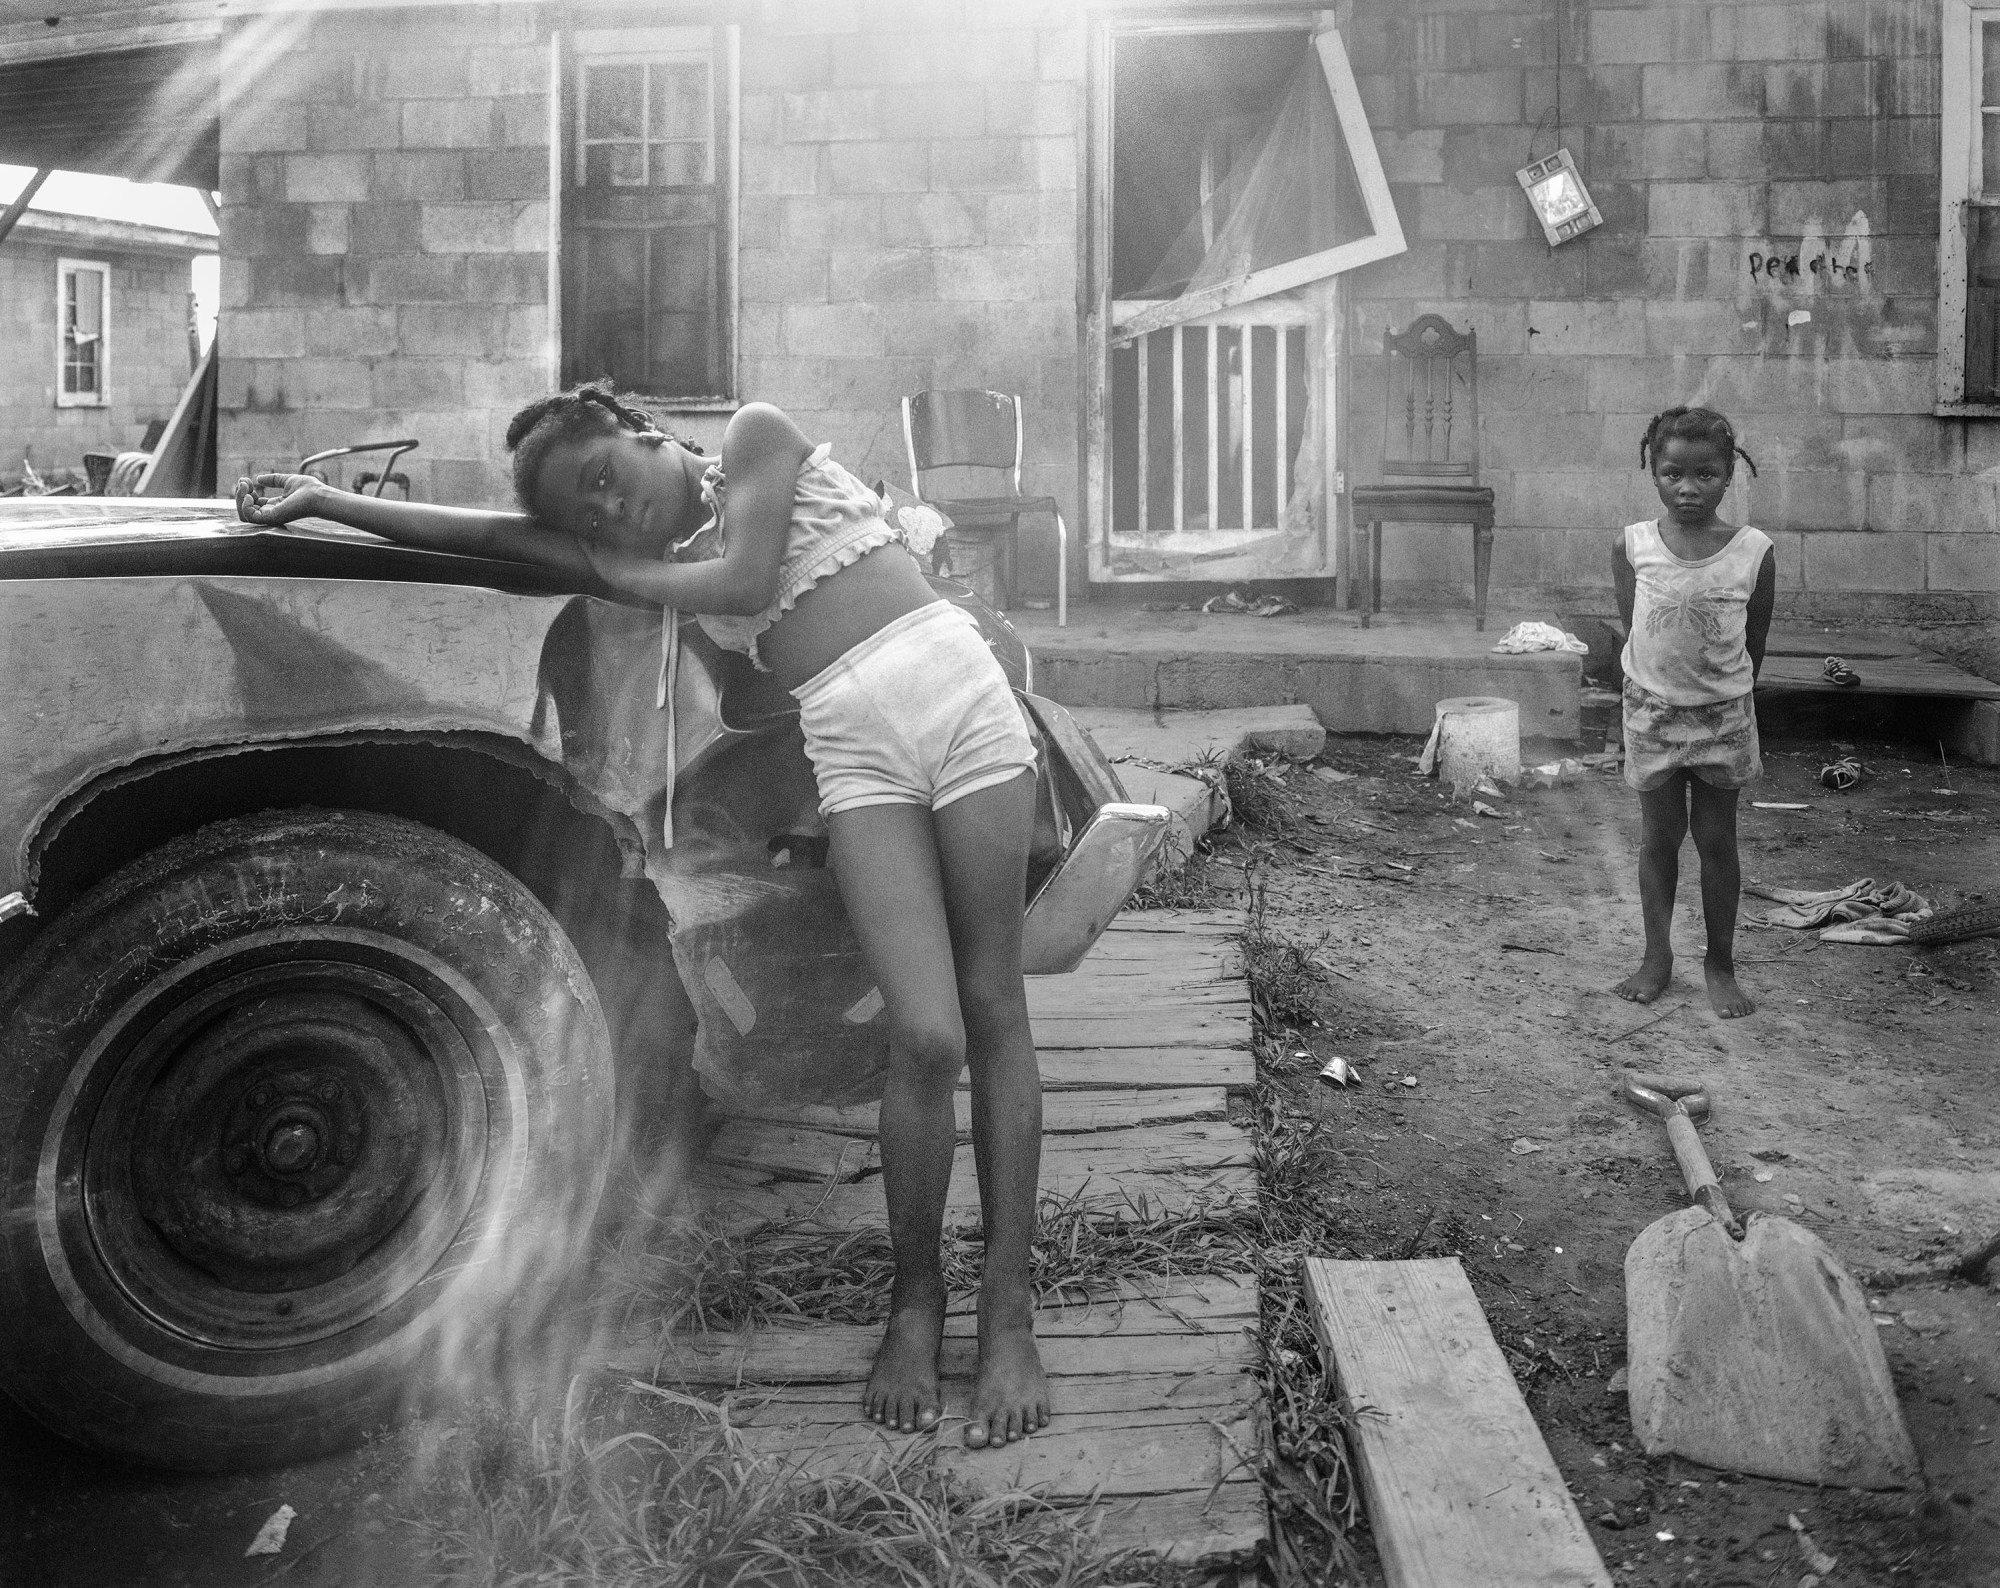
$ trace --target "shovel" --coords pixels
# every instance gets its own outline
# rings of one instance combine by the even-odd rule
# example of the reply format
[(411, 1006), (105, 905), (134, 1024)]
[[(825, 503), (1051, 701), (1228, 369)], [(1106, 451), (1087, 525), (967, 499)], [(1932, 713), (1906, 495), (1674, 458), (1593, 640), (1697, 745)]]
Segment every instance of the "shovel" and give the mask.
[(1634, 1430), (1648, 1454), (1674, 1453), (1708, 1466), (1787, 1480), (1873, 1489), (1904, 1488), (1921, 1482), (1918, 1459), (1904, 1424), (1876, 1328), (1859, 1287), (1821, 1240), (1788, 1219), (1757, 1213), (1740, 1222), (1724, 1196), (1695, 1128), (1708, 1112), (1708, 1096), (1696, 1083), (1632, 1074), (1620, 1086), (1625, 1099), (1662, 1119), (1695, 1205), (1660, 1218), (1640, 1234), (1626, 1256), (1629, 1405)]

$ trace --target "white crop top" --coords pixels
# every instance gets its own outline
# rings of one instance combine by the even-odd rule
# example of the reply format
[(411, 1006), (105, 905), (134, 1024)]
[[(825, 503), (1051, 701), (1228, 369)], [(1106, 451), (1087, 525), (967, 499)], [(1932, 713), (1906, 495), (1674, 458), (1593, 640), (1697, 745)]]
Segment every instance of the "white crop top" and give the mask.
[[(899, 540), (921, 557), (928, 554), (944, 522), (932, 509), (904, 507), (895, 511), (896, 525), (889, 523), (881, 497), (830, 457), (831, 443), (819, 443), (800, 465), (777, 592), (771, 603), (755, 615), (695, 614), (697, 623), (719, 647), (747, 654), (759, 671), (767, 671), (758, 654), (757, 639), (815, 584), (881, 546)], [(673, 714), (679, 659), (678, 612), (670, 607), (663, 612), (663, 650), (656, 705)], [(712, 513), (702, 527), (679, 544), (685, 547), (707, 536), (726, 537), (724, 472), (719, 460), (705, 470), (699, 488)], [(665, 842), (673, 846), (671, 792), (665, 818)], [(672, 723), (668, 732), (669, 756), (675, 754)], [(669, 767), (670, 785), (677, 768)]]

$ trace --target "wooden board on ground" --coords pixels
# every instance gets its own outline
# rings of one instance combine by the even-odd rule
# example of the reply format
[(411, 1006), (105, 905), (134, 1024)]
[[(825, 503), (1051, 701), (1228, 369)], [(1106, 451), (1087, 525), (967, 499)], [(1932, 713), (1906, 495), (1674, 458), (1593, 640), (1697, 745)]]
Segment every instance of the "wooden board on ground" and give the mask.
[(1858, 685), (1838, 686), (1826, 681), (1822, 671), (1822, 658), (1767, 655), (1757, 681), (1757, 693), (1824, 693), (1830, 695), (1891, 695), (1976, 700), (2000, 700), (2000, 685), (1933, 656), (1867, 657), (1851, 656), (1846, 658), (1862, 680)]
[[(1089, 1150), (1044, 1156), (1039, 1185), (1044, 1198), (1084, 1197), (1106, 1215), (1134, 1216), (1141, 1203), (1151, 1217), (1255, 1200), (1257, 1175), (1248, 1160), (1232, 1165), (1165, 1170), (1146, 1164), (1142, 1157), (1111, 1144)], [(726, 1229), (741, 1230), (772, 1222), (811, 1221), (834, 1229), (886, 1225), (886, 1208), (879, 1175), (854, 1183), (826, 1185), (774, 1179), (765, 1184), (745, 1183), (751, 1172), (724, 1165), (702, 1171), (699, 1183), (716, 1188), (711, 1200)], [(949, 1228), (964, 1229), (979, 1223), (980, 1213), (970, 1148), (960, 1150), (947, 1199), (945, 1218)]]
[[(893, 1437), (857, 1415), (881, 1327), (803, 1320), (730, 1335), (664, 1340), (641, 1323), (611, 1350), (604, 1366), (724, 1401), (753, 1448), (799, 1457), (816, 1470), (851, 1471), (906, 1444), (923, 1444), (976, 1488), (1038, 1487), (1054, 1504), (1087, 1508), (1106, 1548), (1150, 1548), (1184, 1561), (1250, 1552), (1264, 1536), (1267, 1521), (1255, 1466), (1257, 1286), (1250, 1277), (1137, 1277), (1087, 1303), (1042, 1308), (1036, 1322), (1056, 1419), (1047, 1431), (1001, 1450), (965, 1451), (960, 1436), (976, 1368), (976, 1322), (966, 1297), (952, 1304), (941, 1361), (947, 1421), (939, 1431)], [(1228, 1119), (1228, 1093), (1254, 1084), (1250, 1007), (1236, 942), (1242, 922), (1237, 912), (1175, 912), (1122, 916), (1072, 976), (1032, 979), (1027, 990), (1045, 1090), (1041, 1192), (1081, 1198), (1106, 1217), (1255, 1203), (1257, 1183), (1251, 1132)], [(807, 1220), (836, 1229), (886, 1225), (873, 1104), (858, 1107), (770, 1109), (725, 1124), (698, 1176), (697, 1193), (727, 1229), (747, 1229), (768, 1221)], [(959, 1229), (979, 1220), (967, 1097), (961, 1089), (947, 1224)]]
[(1100, 1540), (1107, 1548), (1153, 1548), (1182, 1559), (1241, 1554), (1255, 1547), (1267, 1524), (1254, 1470), (1256, 1280), (1244, 1274), (1128, 1280), (1098, 1299), (1042, 1309), (1036, 1322), (1056, 1416), (1049, 1430), (1000, 1450), (968, 1451), (960, 1442), (975, 1361), (976, 1319), (966, 1299), (956, 1301), (947, 1322), (942, 1368), (946, 1384), (945, 1418), (936, 1431), (900, 1436), (860, 1419), (857, 1406), (880, 1331), (872, 1325), (802, 1325), (662, 1343), (631, 1337), (609, 1364), (724, 1403), (750, 1449), (795, 1460), (809, 1473), (864, 1470), (869, 1462), (917, 1447), (934, 1450), (940, 1464), (980, 1490), (1033, 1488), (1058, 1505), (1092, 1506)]
[[(1221, 1120), (1226, 1118), (1228, 1093), (1223, 1085), (1146, 1089), (1133, 1087), (1050, 1092), (1043, 1100), (1043, 1132), (1050, 1134), (1086, 1132), (1191, 1120)], [(877, 1105), (871, 1103), (846, 1107), (802, 1107), (789, 1111), (737, 1117), (729, 1128), (747, 1122), (802, 1125), (835, 1134), (873, 1138), (877, 1129)], [(971, 1105), (968, 1085), (962, 1085), (955, 1097), (957, 1131), (962, 1139), (969, 1134)]]
[(1323, 1352), (1348, 1402), (1374, 1409), (1356, 1418), (1351, 1437), (1388, 1588), (1458, 1588), (1471, 1583), (1505, 1583), (1520, 1588), (1608, 1588), (1611, 1582), (1457, 1259), (1375, 1262), (1313, 1259), (1306, 1261), (1308, 1297)]
[(1247, 1091), (1255, 1082), (1255, 1060), (1249, 1046), (1249, 1019), (1246, 1011), (1240, 1045), (1199, 1048), (1089, 1048), (1061, 1051), (1041, 1050), (1040, 1061), (1044, 1091), (1122, 1087), (1173, 1087), (1193, 1085), (1217, 1085)]

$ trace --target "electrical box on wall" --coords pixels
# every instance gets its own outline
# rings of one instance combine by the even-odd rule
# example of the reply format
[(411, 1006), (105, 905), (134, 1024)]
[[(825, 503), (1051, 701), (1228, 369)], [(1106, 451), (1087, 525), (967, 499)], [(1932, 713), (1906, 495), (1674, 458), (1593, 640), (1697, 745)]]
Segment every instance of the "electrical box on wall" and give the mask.
[(1593, 202), (1567, 148), (1518, 170), (1517, 177), (1550, 245), (1566, 242), (1602, 224), (1602, 215)]

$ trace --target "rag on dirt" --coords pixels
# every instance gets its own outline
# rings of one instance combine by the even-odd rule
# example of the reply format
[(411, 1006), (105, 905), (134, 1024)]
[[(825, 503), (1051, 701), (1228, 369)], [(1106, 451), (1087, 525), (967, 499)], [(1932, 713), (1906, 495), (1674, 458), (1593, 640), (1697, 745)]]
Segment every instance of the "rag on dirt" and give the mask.
[(1817, 892), (1773, 887), (1752, 881), (1744, 882), (1742, 891), (1784, 906), (1764, 914), (1765, 925), (1798, 929), (1826, 928), (1819, 933), (1820, 941), (1866, 945), (1890, 945), (1908, 942), (1911, 928), (1933, 914), (1929, 901), (1902, 883), (1863, 878), (1840, 888)]

